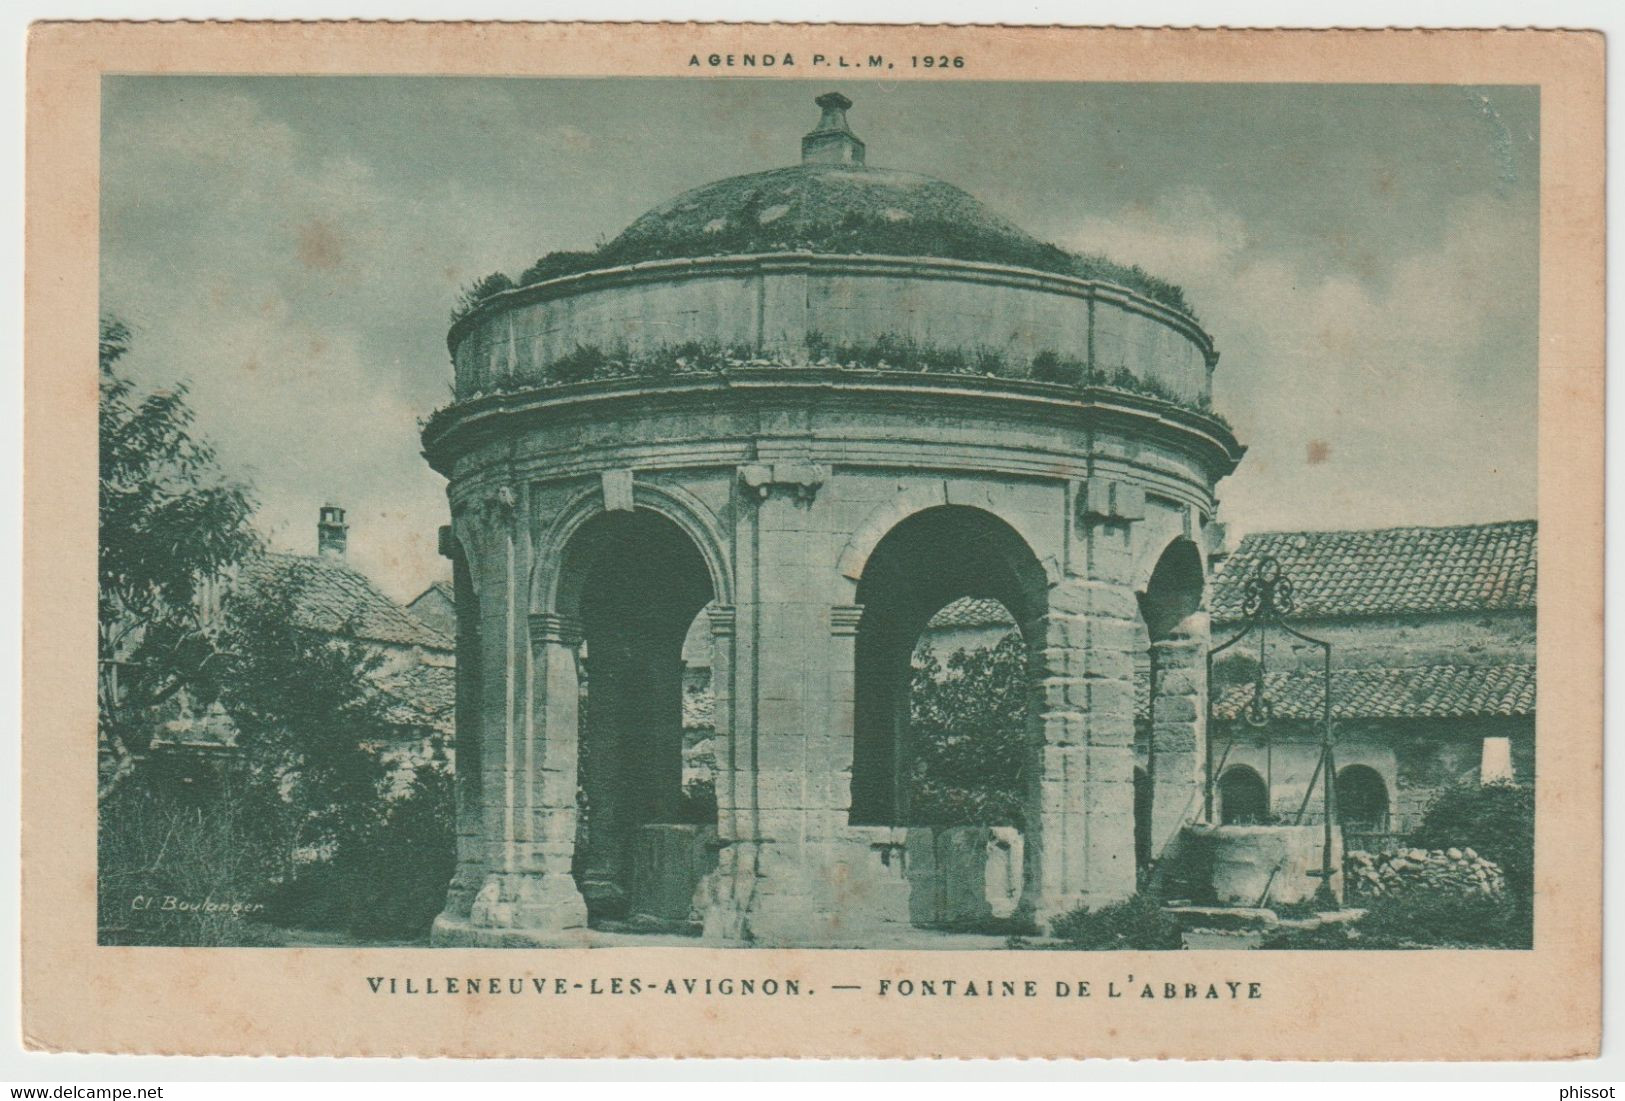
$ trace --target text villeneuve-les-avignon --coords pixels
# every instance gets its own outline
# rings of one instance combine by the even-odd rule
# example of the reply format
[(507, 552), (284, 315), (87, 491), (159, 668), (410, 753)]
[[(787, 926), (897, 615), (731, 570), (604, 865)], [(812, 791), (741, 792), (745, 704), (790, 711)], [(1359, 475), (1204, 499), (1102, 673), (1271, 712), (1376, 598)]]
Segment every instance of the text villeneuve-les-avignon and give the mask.
[[(619, 976), (598, 976), (581, 979), (527, 976), (369, 976), (365, 979), (372, 993), (382, 995), (521, 996), (634, 996), (645, 995), (727, 997), (803, 997), (820, 992), (800, 979), (782, 978), (691, 977), (655, 979)], [(1028, 998), (1184, 1001), (1255, 1001), (1264, 998), (1261, 982), (1236, 980), (1206, 982), (1137, 980), (1131, 976), (1099, 982), (1093, 980), (909, 979), (883, 979), (867, 983), (833, 984), (827, 988), (831, 993), (896, 998)]]

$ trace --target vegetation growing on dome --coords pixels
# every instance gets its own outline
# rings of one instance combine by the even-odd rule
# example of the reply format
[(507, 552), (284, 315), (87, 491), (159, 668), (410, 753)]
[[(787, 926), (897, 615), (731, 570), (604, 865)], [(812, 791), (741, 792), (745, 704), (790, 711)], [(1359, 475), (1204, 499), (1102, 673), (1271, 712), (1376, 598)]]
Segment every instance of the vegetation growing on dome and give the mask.
[(451, 313), (451, 323), (455, 324), (477, 308), (485, 300), (499, 293), (512, 289), (515, 285), (512, 279), (503, 272), (497, 271), (489, 274), (464, 287), (459, 294), (457, 302)]
[[(487, 395), (597, 381), (670, 378), (685, 375), (720, 374), (734, 369), (814, 367), (1008, 379), (1044, 383), (1065, 389), (1111, 391), (1150, 399), (1209, 418), (1232, 432), (1230, 422), (1214, 411), (1207, 396), (1195, 399), (1175, 393), (1153, 379), (1140, 378), (1124, 368), (1108, 371), (1046, 349), (1029, 358), (1011, 357), (991, 347), (962, 348), (939, 346), (897, 334), (884, 334), (874, 340), (856, 343), (833, 342), (817, 331), (807, 333), (803, 350), (792, 353), (758, 352), (755, 348), (691, 341), (636, 352), (625, 345), (606, 347), (584, 343), (548, 363), (544, 377), (514, 376), (494, 380), (490, 390), (467, 394), (466, 401)], [(431, 429), (455, 407), (444, 407), (429, 418), (426, 427)]]
[[(588, 271), (650, 261), (785, 252), (922, 257), (1001, 264), (1114, 284), (1190, 316), (1195, 316), (1180, 287), (1140, 269), (1099, 256), (1074, 253), (1030, 236), (960, 189), (927, 176), (863, 166), (798, 165), (722, 180), (691, 191), (635, 220), (621, 235), (592, 249), (552, 251), (523, 272), (514, 285), (525, 286)], [(460, 315), (507, 287), (496, 281), (483, 281), (466, 293)]]
[(1137, 265), (1125, 265), (1097, 255), (1074, 254), (1051, 244), (1023, 241), (979, 227), (947, 222), (893, 221), (850, 212), (835, 226), (818, 233), (787, 233), (772, 222), (766, 225), (732, 222), (706, 237), (627, 241), (618, 239), (592, 251), (558, 251), (547, 254), (522, 273), (518, 281), (503, 286), (492, 276), (475, 285), (484, 292), (472, 298), (475, 287), (466, 292), (453, 321), (473, 310), (485, 298), (515, 286), (528, 286), (569, 275), (646, 261), (726, 255), (804, 251), (854, 255), (913, 256), (997, 263), (1115, 284), (1192, 317), (1196, 316), (1181, 287), (1149, 274)]

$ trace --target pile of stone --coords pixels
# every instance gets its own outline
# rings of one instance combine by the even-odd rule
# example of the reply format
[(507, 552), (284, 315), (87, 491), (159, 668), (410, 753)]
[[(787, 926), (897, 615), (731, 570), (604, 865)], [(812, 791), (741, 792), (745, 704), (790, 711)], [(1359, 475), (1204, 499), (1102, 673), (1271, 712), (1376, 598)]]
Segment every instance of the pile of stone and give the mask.
[(1402, 849), (1394, 852), (1375, 854), (1363, 851), (1351, 851), (1346, 856), (1346, 880), (1352, 893), (1372, 897), (1392, 895), (1419, 889), (1465, 894), (1495, 895), (1505, 890), (1505, 878), (1498, 865), (1478, 855), (1473, 849), (1452, 847), (1444, 850)]

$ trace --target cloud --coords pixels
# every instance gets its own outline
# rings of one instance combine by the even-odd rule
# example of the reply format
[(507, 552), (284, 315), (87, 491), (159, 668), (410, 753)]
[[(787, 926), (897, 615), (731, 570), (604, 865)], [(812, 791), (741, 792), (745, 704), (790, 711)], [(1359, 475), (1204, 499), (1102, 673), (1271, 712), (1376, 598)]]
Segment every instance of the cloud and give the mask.
[(1501, 199), (1476, 195), (1453, 203), (1438, 240), (1385, 243), (1386, 264), (1370, 263), (1371, 251), (1316, 251), (1324, 243), (1267, 246), (1245, 221), (1201, 189), (1183, 189), (1156, 203), (1081, 222), (1064, 243), (1141, 265), (1184, 286), (1222, 352), (1215, 378), (1215, 406), (1233, 421), (1249, 452), (1235, 476), (1220, 485), (1225, 517), (1239, 530), (1450, 523), (1535, 515), (1535, 385), (1533, 224)]
[(261, 506), (257, 521), (284, 550), (312, 551), (317, 507), (327, 501), (351, 508), (353, 554), (394, 595), (409, 597), (441, 572), (433, 534), (446, 517), (441, 483), (417, 454), (416, 420), (442, 398), (448, 373), (434, 343), (445, 312), (434, 281), (403, 271), (403, 252), (428, 251), (430, 236), (447, 231), (410, 210), (416, 201), (382, 190), (369, 166), (351, 157), (310, 149), (289, 126), (268, 118), (247, 98), (229, 94), (190, 97), (172, 109), (109, 133), (104, 158), (108, 221), (119, 228), (103, 247), (102, 308), (127, 318), (137, 333), (129, 368), (152, 385), (187, 379), (199, 421), (227, 468), (254, 484)]
[[(352, 555), (394, 596), (409, 597), (444, 571), (433, 535), (447, 517), (443, 483), (421, 458), (415, 422), (447, 398), (446, 316), (459, 287), (498, 267), (515, 274), (551, 248), (587, 246), (651, 206), (713, 176), (782, 162), (804, 122), (787, 139), (777, 112), (806, 109), (803, 95), (728, 84), (671, 84), (651, 107), (649, 86), (605, 82), (129, 79), (110, 86), (103, 152), (102, 306), (131, 321), (138, 339), (129, 367), (155, 386), (190, 378), (200, 422), (229, 468), (253, 479), (263, 505), (259, 520), (287, 550), (313, 550), (316, 508), (328, 500), (350, 509)], [(1201, 187), (1136, 176), (1117, 194), (1152, 196), (1138, 203), (1086, 190), (1104, 209), (1062, 225), (1061, 244), (1134, 262), (1183, 284), (1222, 350), (1214, 398), (1252, 450), (1221, 487), (1226, 516), (1238, 529), (1452, 522), (1534, 514), (1535, 223), (1532, 188), (1503, 194), (1482, 176), (1407, 176), (1397, 194), (1419, 196), (1413, 203), (1336, 186), (1361, 156), (1387, 147), (1363, 132), (1341, 135), (1308, 167), (1206, 177)], [(1057, 184), (990, 173), (983, 157), (944, 163), (944, 175), (982, 192), (1006, 187), (1024, 225), (1065, 219), (1064, 205), (1044, 201)], [(1230, 146), (1269, 150), (1233, 113)], [(693, 141), (673, 141), (673, 124), (702, 119), (707, 131)], [(1077, 178), (1110, 178), (1083, 148)], [(1024, 127), (1069, 117), (1067, 110), (1022, 116)], [(914, 146), (917, 159), (948, 147), (938, 141)], [(1161, 138), (1128, 163), (1163, 153)], [(1070, 123), (1049, 132), (1064, 149)]]

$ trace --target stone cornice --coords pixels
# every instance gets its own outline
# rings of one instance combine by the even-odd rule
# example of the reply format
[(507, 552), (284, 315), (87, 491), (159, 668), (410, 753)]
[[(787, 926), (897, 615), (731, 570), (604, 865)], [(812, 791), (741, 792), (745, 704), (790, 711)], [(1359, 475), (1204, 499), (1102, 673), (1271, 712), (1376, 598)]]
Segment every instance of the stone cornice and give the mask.
[(759, 409), (762, 402), (777, 400), (816, 401), (823, 409), (832, 409), (835, 398), (855, 403), (939, 407), (954, 414), (1045, 421), (1071, 428), (1119, 429), (1128, 434), (1146, 434), (1195, 453), (1217, 479), (1232, 472), (1246, 450), (1219, 420), (1160, 399), (1099, 387), (1076, 388), (1024, 380), (853, 369), (776, 367), (733, 370), (723, 375), (693, 375), (664, 380), (621, 379), (517, 390), (458, 403), (432, 422), (424, 433), (424, 452), (436, 470), (448, 475), (455, 457), (488, 439), (498, 438), (556, 417), (591, 409), (604, 418), (641, 414), (638, 405), (713, 412), (733, 402), (743, 409)]

